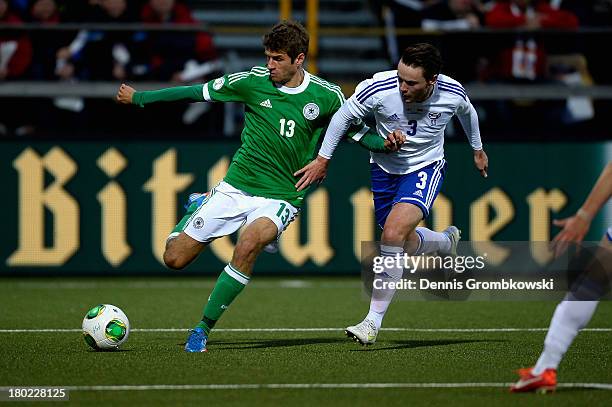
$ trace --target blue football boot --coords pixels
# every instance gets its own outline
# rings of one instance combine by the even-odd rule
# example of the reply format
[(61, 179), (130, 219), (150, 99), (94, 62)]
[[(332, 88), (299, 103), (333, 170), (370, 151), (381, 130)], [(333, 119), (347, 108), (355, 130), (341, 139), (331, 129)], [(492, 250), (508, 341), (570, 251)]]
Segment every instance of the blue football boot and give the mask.
[(196, 328), (191, 330), (189, 336), (185, 345), (185, 351), (190, 353), (201, 352), (207, 352), (206, 344), (207, 344), (208, 337), (202, 328)]

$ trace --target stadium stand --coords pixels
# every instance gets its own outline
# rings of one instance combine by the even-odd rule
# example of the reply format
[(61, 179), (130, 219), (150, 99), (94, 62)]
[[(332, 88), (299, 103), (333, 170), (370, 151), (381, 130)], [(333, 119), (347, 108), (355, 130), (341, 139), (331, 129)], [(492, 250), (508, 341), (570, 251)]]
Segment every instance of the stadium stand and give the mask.
[[(308, 69), (329, 80), (340, 84), (345, 94), (350, 95), (358, 82), (375, 72), (394, 68), (399, 52), (408, 43), (430, 41), (441, 49), (445, 59), (444, 72), (463, 82), (481, 114), (482, 127), (490, 140), (503, 139), (547, 140), (551, 137), (575, 138), (584, 133), (595, 139), (609, 139), (606, 128), (598, 121), (612, 111), (610, 80), (605, 68), (605, 54), (599, 52), (612, 37), (611, 24), (605, 25), (605, 10), (571, 1), (552, 1), (550, 7), (560, 13), (573, 13), (579, 17), (580, 27), (568, 29), (495, 28), (485, 27), (457, 30), (434, 25), (421, 30), (421, 17), (445, 12), (438, 2), (320, 0), (312, 37), (316, 45), (309, 59), (313, 64)], [(28, 2), (0, 0), (9, 6), (14, 20), (0, 22), (3, 35), (26, 37), (35, 43), (31, 67), (0, 81), (0, 104), (4, 111), (17, 111), (1, 119), (0, 133), (14, 137), (20, 135), (77, 137), (84, 132), (117, 133), (103, 117), (115, 113), (110, 99), (121, 79), (135, 82), (137, 87), (150, 88), (210, 79), (221, 71), (234, 72), (263, 64), (260, 35), (280, 18), (283, 0), (193, 0), (178, 2), (191, 10), (191, 24), (179, 19), (173, 24), (142, 25), (142, 9), (150, 2), (143, 0), (127, 2), (129, 18), (100, 18), (99, 7), (58, 0), (39, 0), (31, 3), (45, 6), (56, 4), (59, 12), (46, 17), (28, 18)], [(60, 57), (55, 66), (48, 66), (53, 59), (51, 50), (59, 48), (55, 38), (63, 38), (59, 43), (75, 48), (79, 41), (77, 33), (86, 31), (92, 36), (115, 38), (121, 33), (129, 32), (130, 42), (147, 38), (184, 38), (181, 33), (189, 32), (207, 41), (196, 41), (201, 45), (213, 39), (214, 46), (204, 58), (200, 47), (193, 52), (195, 58), (180, 72), (155, 72), (146, 66), (156, 62), (137, 63), (133, 61), (117, 71), (117, 64), (109, 63), (108, 58), (121, 59), (122, 53), (112, 46), (103, 53), (93, 52), (92, 68), (84, 69), (80, 60), (63, 65)], [(159, 123), (161, 110), (153, 113), (132, 112), (130, 135), (163, 136), (169, 128), (176, 129), (181, 137), (189, 138), (206, 133), (208, 137), (235, 136), (240, 126), (241, 112), (230, 106), (188, 110), (185, 106), (176, 107), (175, 113), (164, 110), (164, 123)], [(507, 83), (487, 77), (495, 52), (523, 29), (530, 29), (530, 34), (549, 51), (549, 73), (554, 80)], [(521, 113), (530, 124), (527, 128), (519, 117), (501, 121), (496, 113), (501, 101), (514, 99), (548, 101), (556, 110), (553, 121), (534, 119), (549, 117), (548, 112), (534, 111), (532, 116)], [(291, 4), (291, 17), (305, 23), (309, 22), (308, 0), (283, 2)], [(473, 2), (485, 16), (503, 1)], [(40, 105), (52, 105), (50, 113), (37, 107), (37, 114), (22, 115), (30, 102)], [(568, 106), (590, 110), (572, 118), (566, 115)], [(138, 59), (141, 46), (126, 46), (134, 59)], [(105, 7), (121, 6), (124, 0), (103, 0)], [(91, 75), (103, 66), (112, 67), (103, 75)], [(421, 10), (407, 8), (421, 2)], [(409, 17), (415, 17), (419, 22), (411, 26)], [(107, 55), (103, 61), (95, 61), (102, 53)], [(71, 122), (69, 131), (60, 123)], [(65, 72), (74, 63), (75, 72)], [(468, 2), (454, 1), (464, 7)]]

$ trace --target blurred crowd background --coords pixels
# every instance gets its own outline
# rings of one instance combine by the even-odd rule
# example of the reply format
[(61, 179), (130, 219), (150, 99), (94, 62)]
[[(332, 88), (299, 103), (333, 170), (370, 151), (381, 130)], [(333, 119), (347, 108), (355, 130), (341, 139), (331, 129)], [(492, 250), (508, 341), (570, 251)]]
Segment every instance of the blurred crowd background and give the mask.
[[(105, 139), (130, 137), (139, 140), (152, 138), (223, 139), (240, 136), (241, 106), (200, 104), (164, 104), (145, 109), (120, 107), (113, 103), (114, 90), (124, 81), (139, 89), (203, 82), (223, 74), (265, 64), (260, 36), (280, 18), (284, 2), (276, 0), (0, 0), (0, 139)], [(441, 49), (444, 61), (443, 72), (463, 83), (479, 113), (484, 141), (565, 141), (608, 140), (612, 137), (605, 118), (612, 116), (612, 81), (606, 61), (612, 40), (612, 0), (354, 0), (317, 0), (315, 42), (309, 68), (325, 79), (340, 84), (348, 98), (357, 83), (375, 72), (395, 68), (403, 47), (414, 42), (430, 41)], [(312, 17), (312, 1), (291, 1), (291, 17), (303, 22)], [(458, 124), (447, 128), (448, 140), (464, 141)]]

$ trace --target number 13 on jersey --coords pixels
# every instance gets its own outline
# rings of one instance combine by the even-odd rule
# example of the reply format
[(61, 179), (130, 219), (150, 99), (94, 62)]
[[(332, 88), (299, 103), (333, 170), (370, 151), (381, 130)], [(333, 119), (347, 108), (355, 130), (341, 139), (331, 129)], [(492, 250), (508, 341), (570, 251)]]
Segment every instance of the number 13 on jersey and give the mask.
[(282, 223), (286, 225), (289, 218), (291, 214), (290, 210), (285, 203), (281, 203), (278, 211), (275, 215), (280, 219)]
[(286, 137), (290, 138), (293, 137), (294, 133), (295, 125), (295, 121), (293, 120), (286, 120), (285, 118), (281, 118), (280, 121), (280, 135)]

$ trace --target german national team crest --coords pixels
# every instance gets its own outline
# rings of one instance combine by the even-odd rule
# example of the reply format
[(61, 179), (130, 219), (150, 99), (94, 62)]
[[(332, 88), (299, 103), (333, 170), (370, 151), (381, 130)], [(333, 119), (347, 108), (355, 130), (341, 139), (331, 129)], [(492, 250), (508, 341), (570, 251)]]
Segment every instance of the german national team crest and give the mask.
[(313, 103), (309, 103), (303, 107), (303, 114), (305, 118), (309, 120), (313, 120), (317, 118), (319, 114), (320, 110), (317, 104)]
[(213, 89), (218, 91), (220, 89), (223, 87), (225, 80), (224, 76), (219, 78), (215, 79), (215, 80), (213, 83)]
[(437, 124), (436, 121), (441, 117), (441, 113), (439, 112), (430, 112), (428, 113), (428, 117), (431, 121), (431, 124), (432, 126)]
[(196, 217), (193, 222), (194, 228), (199, 229), (203, 228), (204, 222), (202, 217)]

